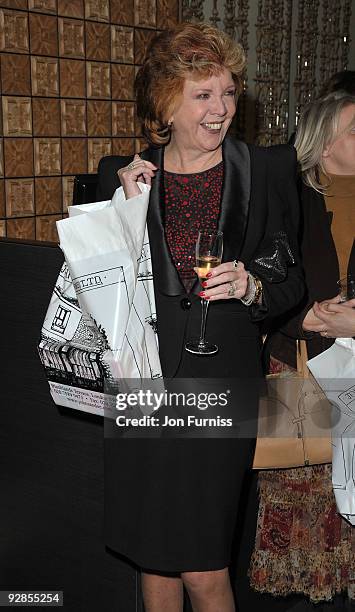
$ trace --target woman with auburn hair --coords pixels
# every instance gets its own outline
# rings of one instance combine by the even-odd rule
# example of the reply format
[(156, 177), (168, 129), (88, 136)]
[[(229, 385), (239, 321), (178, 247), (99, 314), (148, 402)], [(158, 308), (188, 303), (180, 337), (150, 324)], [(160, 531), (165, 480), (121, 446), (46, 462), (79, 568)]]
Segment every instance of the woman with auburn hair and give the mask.
[[(208, 390), (212, 378), (223, 384), (223, 379), (238, 378), (237, 392), (233, 398), (234, 418), (253, 422), (246, 438), (224, 433), (223, 438), (175, 436), (149, 438), (105, 440), (105, 533), (108, 546), (128, 558), (141, 568), (145, 612), (179, 612), (183, 606), (183, 586), (187, 589), (194, 610), (198, 612), (233, 612), (235, 607), (228, 571), (243, 479), (253, 460), (258, 399), (257, 380), (261, 375), (259, 322), (288, 310), (299, 302), (303, 294), (303, 278), (297, 260), (295, 229), (297, 214), (296, 168), (293, 148), (286, 145), (269, 149), (248, 146), (228, 136), (227, 132), (236, 111), (236, 100), (242, 88), (242, 76), (245, 62), (243, 50), (224, 33), (209, 25), (185, 23), (158, 35), (152, 43), (136, 78), (137, 112), (150, 148), (133, 157), (106, 156), (99, 163), (99, 199), (111, 198), (116, 188), (122, 185), (127, 201), (141, 194), (138, 180), (151, 185), (147, 220), (153, 269), (160, 359), (164, 378), (188, 379), (195, 389)], [(223, 261), (206, 275), (202, 293), (194, 272), (196, 240), (200, 230), (208, 233), (223, 232)], [(187, 340), (199, 336), (201, 321), (200, 296), (208, 303), (207, 338), (219, 348), (214, 354), (198, 354), (185, 350)], [(202, 416), (209, 416), (210, 405)]]
[[(337, 337), (355, 337), (355, 300), (341, 301), (337, 282), (341, 278), (355, 278), (355, 96), (345, 91), (339, 90), (315, 100), (304, 108), (299, 121), (295, 143), (302, 181), (301, 190), (302, 217), (301, 250), (307, 288), (306, 302), (280, 325), (275, 322), (275, 332), (271, 333), (268, 342), (271, 372), (296, 368), (296, 338), (306, 340), (309, 359), (329, 348)], [(331, 463), (283, 470), (270, 470), (259, 474), (260, 505), (255, 547), (250, 570), (252, 587), (263, 594), (258, 601), (264, 610), (298, 610), (303, 612), (314, 610), (314, 602), (320, 612), (353, 609), (354, 604), (355, 530), (337, 511), (332, 485)], [(271, 600), (266, 594), (288, 597)]]

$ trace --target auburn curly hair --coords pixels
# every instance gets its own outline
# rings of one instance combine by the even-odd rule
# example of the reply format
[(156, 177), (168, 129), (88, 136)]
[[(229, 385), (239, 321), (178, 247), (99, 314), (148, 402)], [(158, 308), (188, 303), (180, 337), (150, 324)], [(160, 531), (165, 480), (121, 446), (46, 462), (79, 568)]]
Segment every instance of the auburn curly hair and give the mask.
[(224, 68), (230, 71), (237, 90), (237, 96), (241, 93), (243, 82), (242, 77), (245, 65), (245, 55), (241, 46), (230, 38), (227, 34), (208, 24), (202, 23), (196, 24), (184, 23), (178, 25), (173, 29), (164, 31), (155, 37), (147, 50), (146, 58), (137, 73), (135, 81), (135, 90), (137, 105), (137, 114), (142, 126), (143, 134), (150, 144), (161, 146), (167, 144), (170, 139), (170, 128), (168, 120), (182, 95), (185, 79), (190, 77), (203, 79), (220, 73)]

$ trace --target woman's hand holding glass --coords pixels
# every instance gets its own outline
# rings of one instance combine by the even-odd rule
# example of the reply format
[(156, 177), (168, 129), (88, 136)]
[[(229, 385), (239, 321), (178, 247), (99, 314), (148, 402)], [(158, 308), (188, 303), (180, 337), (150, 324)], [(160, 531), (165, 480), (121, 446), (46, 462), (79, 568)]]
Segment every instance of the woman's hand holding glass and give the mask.
[(246, 294), (248, 286), (248, 273), (245, 269), (244, 264), (239, 260), (236, 266), (234, 262), (225, 262), (214, 268), (208, 275), (206, 280), (203, 284), (203, 291), (201, 296), (210, 301), (232, 299), (238, 299), (243, 298)]
[(117, 173), (124, 191), (126, 199), (134, 197), (141, 194), (141, 192), (137, 183), (139, 180), (151, 186), (151, 181), (154, 176), (157, 169), (158, 169), (152, 162), (141, 159), (137, 153), (131, 163), (120, 169)]

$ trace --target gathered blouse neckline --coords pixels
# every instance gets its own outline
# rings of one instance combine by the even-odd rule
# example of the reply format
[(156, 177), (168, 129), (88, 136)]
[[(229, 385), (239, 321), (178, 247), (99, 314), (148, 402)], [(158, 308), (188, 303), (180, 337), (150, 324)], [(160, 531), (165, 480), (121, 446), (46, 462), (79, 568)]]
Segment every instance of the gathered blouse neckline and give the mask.
[(208, 173), (217, 169), (222, 165), (223, 165), (223, 160), (222, 160), (215, 165), (205, 170), (197, 172), (190, 173), (186, 173), (174, 172), (167, 170), (164, 169), (164, 173), (175, 176), (189, 177), (198, 176), (202, 176)]

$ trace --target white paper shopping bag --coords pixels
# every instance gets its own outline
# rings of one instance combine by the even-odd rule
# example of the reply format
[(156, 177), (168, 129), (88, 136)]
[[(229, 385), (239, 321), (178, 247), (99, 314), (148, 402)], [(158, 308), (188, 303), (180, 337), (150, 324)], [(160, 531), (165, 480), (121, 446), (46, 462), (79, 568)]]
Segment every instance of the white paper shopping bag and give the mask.
[(157, 343), (154, 289), (146, 217), (150, 187), (139, 183), (142, 194), (126, 201), (121, 187), (116, 191), (112, 200), (69, 208), (69, 218), (57, 222), (60, 244), (66, 260), (58, 278), (43, 326), (39, 350), (41, 359), (45, 367), (53, 398), (57, 404), (103, 415), (106, 401), (105, 393), (111, 381), (125, 381), (129, 379), (162, 381), (162, 377)]
[(307, 362), (308, 367), (326, 394), (332, 405), (333, 411), (332, 442), (333, 451), (332, 472), (333, 488), (338, 509), (341, 515), (348, 520), (351, 524), (355, 525), (355, 340), (350, 338), (338, 338), (330, 348)]

